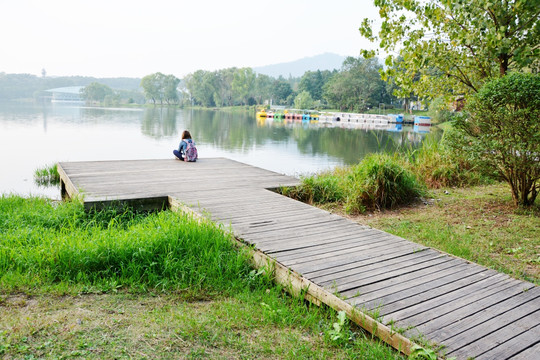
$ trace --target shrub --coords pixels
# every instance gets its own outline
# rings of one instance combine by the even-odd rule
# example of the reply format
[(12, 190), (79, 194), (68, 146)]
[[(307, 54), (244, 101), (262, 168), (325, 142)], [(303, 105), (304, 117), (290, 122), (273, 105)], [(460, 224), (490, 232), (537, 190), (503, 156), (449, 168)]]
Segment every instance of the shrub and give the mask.
[(361, 163), (353, 167), (347, 181), (351, 190), (347, 198), (345, 206), (348, 212), (360, 212), (366, 209), (390, 209), (398, 205), (408, 204), (417, 198), (425, 194), (425, 187), (417, 180), (416, 176), (402, 165), (402, 161), (395, 156), (390, 156), (386, 154), (372, 154), (364, 158)]
[(456, 127), (459, 131), (453, 138), (452, 147), (464, 157), (491, 172), (496, 174), (510, 185), (515, 205), (529, 206), (533, 204), (540, 188), (540, 75), (513, 73), (485, 84), (479, 92), (465, 105), (465, 115), (456, 119)]

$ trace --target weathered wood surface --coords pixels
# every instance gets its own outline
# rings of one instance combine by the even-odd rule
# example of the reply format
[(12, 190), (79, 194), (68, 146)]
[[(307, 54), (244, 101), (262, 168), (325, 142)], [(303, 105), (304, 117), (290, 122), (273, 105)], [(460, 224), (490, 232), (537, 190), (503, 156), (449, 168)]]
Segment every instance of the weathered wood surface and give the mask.
[[(540, 289), (530, 283), (524, 282), (381, 231), (357, 224), (349, 220), (280, 195), (266, 189), (297, 185), (300, 180), (223, 158), (201, 159), (195, 163), (186, 163), (175, 160), (144, 160), (59, 163), (60, 172), (64, 189), (70, 197), (83, 195), (86, 205), (92, 206), (111, 201), (134, 201), (143, 208), (174, 200), (230, 229), (238, 238), (260, 250), (261, 256), (275, 259), (281, 268), (292, 270), (306, 284), (312, 284), (312, 296), (318, 300), (347, 304), (349, 316), (356, 317), (351, 305), (362, 311), (377, 311), (382, 317), (382, 322), (406, 330), (404, 335), (412, 337), (422, 333), (424, 338), (445, 346), (445, 354), (462, 359), (529, 359), (540, 358)], [(406, 340), (394, 338), (382, 324), (378, 330), (395, 347), (406, 346)]]

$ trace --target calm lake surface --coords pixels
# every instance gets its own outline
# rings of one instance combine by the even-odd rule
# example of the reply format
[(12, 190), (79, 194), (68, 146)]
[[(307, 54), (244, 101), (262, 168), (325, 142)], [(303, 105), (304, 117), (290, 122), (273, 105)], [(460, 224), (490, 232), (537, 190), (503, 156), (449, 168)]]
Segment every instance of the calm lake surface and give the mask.
[(74, 161), (173, 158), (172, 150), (178, 147), (182, 130), (189, 129), (197, 145), (199, 157), (224, 157), (288, 175), (299, 176), (343, 165), (355, 164), (370, 152), (393, 151), (400, 146), (418, 146), (427, 134), (412, 131), (412, 126), (401, 129), (379, 130), (353, 129), (344, 124), (334, 126), (298, 121), (290, 122), (266, 120), (257, 120), (253, 112), (234, 112), (161, 108), (130, 109), (98, 108), (71, 105), (0, 103), (0, 194), (15, 193), (21, 195), (44, 195), (51, 198), (60, 198), (59, 188), (38, 187), (32, 179), (35, 169), (63, 161)]

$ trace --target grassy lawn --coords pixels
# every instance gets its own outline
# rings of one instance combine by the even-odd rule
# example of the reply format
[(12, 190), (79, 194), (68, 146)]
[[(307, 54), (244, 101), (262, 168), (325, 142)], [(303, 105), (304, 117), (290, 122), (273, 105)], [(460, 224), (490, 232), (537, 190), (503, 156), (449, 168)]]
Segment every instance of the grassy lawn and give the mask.
[(539, 205), (529, 210), (516, 209), (512, 204), (509, 187), (505, 184), (465, 188), (432, 190), (424, 202), (390, 211), (375, 212), (352, 216), (346, 215), (341, 208), (326, 206), (334, 211), (349, 217), (359, 222), (421, 244), (435, 248), (451, 254), (508, 274), (516, 278), (526, 280), (540, 285), (540, 209)]
[(317, 309), (306, 308), (303, 316), (292, 309), (305, 306), (286, 299), (276, 303), (257, 302), (259, 294), (252, 297), (247, 295), (198, 301), (189, 301), (175, 294), (150, 295), (146, 294), (90, 294), (77, 296), (65, 296), (43, 295), (32, 297), (24, 295), (13, 295), (3, 298), (0, 307), (2, 318), (0, 322), (0, 355), (3, 359), (40, 358), (112, 358), (211, 359), (399, 359), (403, 358), (381, 343), (366, 337), (362, 332), (350, 331), (355, 340), (344, 343), (334, 343), (325, 335), (332, 321)]
[(0, 359), (85, 358), (241, 359), (405, 359), (393, 349), (348, 323), (336, 329), (337, 313), (325, 307), (317, 307), (289, 295), (272, 281), (272, 274), (251, 270), (246, 253), (235, 247), (226, 233), (212, 224), (199, 223), (196, 219), (169, 211), (146, 214), (136, 213), (128, 209), (86, 213), (79, 203), (57, 203), (37, 198), (25, 199), (14, 196), (0, 196)]

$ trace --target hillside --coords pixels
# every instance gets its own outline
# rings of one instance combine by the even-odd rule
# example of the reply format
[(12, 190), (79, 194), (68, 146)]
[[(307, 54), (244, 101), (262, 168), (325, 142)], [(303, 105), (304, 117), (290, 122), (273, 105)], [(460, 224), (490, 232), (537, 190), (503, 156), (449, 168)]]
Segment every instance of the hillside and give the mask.
[(253, 70), (258, 73), (263, 74), (277, 78), (281, 75), (286, 78), (290, 76), (295, 77), (301, 77), (306, 71), (329, 70), (340, 69), (346, 57), (331, 53), (326, 53), (318, 55), (304, 58), (290, 62), (270, 65), (258, 67), (254, 67)]

